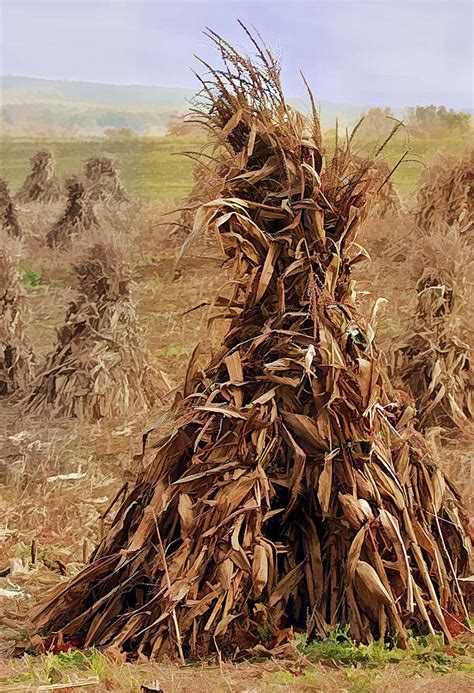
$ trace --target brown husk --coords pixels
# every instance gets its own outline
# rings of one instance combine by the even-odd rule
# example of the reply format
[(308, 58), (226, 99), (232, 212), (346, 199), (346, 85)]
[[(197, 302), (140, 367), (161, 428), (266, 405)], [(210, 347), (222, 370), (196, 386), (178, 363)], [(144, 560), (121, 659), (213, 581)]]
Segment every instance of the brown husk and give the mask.
[(470, 548), (458, 497), (431, 457), (424, 438), (413, 429), (411, 408), (404, 406), (387, 379), (371, 326), (359, 316), (350, 268), (364, 255), (356, 240), (370, 181), (370, 161), (356, 167), (348, 150), (339, 148), (325, 170), (318, 115), (310, 122), (287, 106), (281, 91), (278, 66), (265, 46), (256, 43), (259, 58), (253, 63), (212, 33), (224, 62), (224, 70), (213, 70), (201, 93), (208, 110), (202, 118), (213, 133), (226, 173), (221, 197), (203, 206), (195, 217), (193, 235), (212, 229), (234, 269), (235, 278), (214, 300), (219, 316), (231, 321), (220, 351), (203, 370), (196, 352), (191, 357), (181, 397), (169, 412), (175, 429), (163, 438), (157, 425), (144, 435), (144, 467), (135, 487), (123, 501), (105, 537), (80, 573), (47, 596), (30, 614), (37, 628), (46, 633), (58, 632), (78, 646), (109, 646), (148, 656), (206, 657), (217, 649), (225, 656), (266, 649), (257, 643), (265, 633), (267, 651), (292, 627), (323, 636), (337, 623), (349, 625), (351, 636), (364, 643), (391, 634), (408, 647), (408, 628), (426, 628), (452, 639), (444, 614), (453, 613), (462, 620), (464, 609), (455, 573), (466, 571)]
[(48, 150), (41, 150), (34, 155), (30, 160), (32, 169), (26, 178), (16, 195), (16, 201), (23, 203), (35, 202), (46, 203), (51, 203), (60, 200), (63, 196), (60, 182), (55, 173), (55, 164), (52, 152)]
[(47, 234), (47, 245), (51, 248), (55, 248), (63, 250), (69, 248), (73, 239), (83, 236), (85, 232), (97, 227), (98, 229), (99, 224), (91, 201), (86, 192), (84, 184), (80, 179), (73, 177), (67, 181), (66, 186), (68, 197), (65, 209), (61, 217), (54, 225)]
[(60, 416), (84, 418), (91, 421), (122, 415), (127, 412), (141, 410), (153, 404), (159, 397), (155, 372), (148, 363), (142, 347), (135, 306), (131, 297), (131, 267), (127, 260), (127, 250), (120, 238), (110, 238), (91, 246), (83, 258), (75, 267), (79, 292), (77, 299), (70, 304), (64, 324), (58, 331), (57, 344), (38, 377), (27, 402), (27, 411)]
[(1, 230), (0, 235), (0, 395), (9, 395), (23, 391), (32, 379), (34, 359), (31, 346), (25, 334), (25, 324), (26, 310), (24, 290), (21, 285), (19, 268), (20, 248), (19, 243), (6, 236), (5, 232)]

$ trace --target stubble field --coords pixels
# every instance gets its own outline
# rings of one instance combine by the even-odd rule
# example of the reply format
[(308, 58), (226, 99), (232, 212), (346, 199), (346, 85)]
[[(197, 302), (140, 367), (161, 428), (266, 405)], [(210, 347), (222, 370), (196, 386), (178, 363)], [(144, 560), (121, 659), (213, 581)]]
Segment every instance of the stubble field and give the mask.
[[(468, 691), (474, 686), (472, 661), (464, 638), (451, 650), (435, 640), (418, 641), (410, 655), (373, 646), (358, 651), (340, 634), (318, 646), (301, 645), (299, 654), (288, 660), (270, 660), (233, 664), (218, 661), (178, 669), (174, 664), (127, 663), (117, 654), (66, 652), (11, 660), (10, 655), (28, 643), (20, 624), (25, 608), (49, 587), (76, 571), (87, 559), (111, 518), (105, 511), (121, 487), (135, 477), (138, 462), (131, 462), (140, 450), (142, 430), (165, 410), (170, 399), (157, 397), (151, 411), (134, 417), (127, 412), (119, 419), (95, 424), (26, 415), (22, 401), (0, 399), (0, 606), (3, 624), (0, 640), (0, 691), (52, 690), (65, 681), (91, 691), (115, 690), (139, 691), (142, 684), (158, 680), (164, 693), (175, 691), (348, 691)], [(200, 138), (163, 138), (158, 140), (46, 142), (56, 155), (58, 173), (63, 177), (80, 170), (83, 159), (100, 152), (114, 155), (121, 169), (123, 182), (133, 198), (133, 205), (118, 211), (102, 210), (102, 222), (126, 234), (134, 269), (133, 297), (143, 331), (142, 339), (167, 390), (178, 386), (185, 372), (187, 360), (199, 340), (207, 354), (219, 343), (222, 326), (207, 327), (213, 294), (228, 277), (212, 239), (199, 239), (177, 269), (174, 263), (185, 236), (172, 222), (178, 217), (172, 211), (192, 186), (192, 161), (178, 154), (201, 147)], [(27, 333), (35, 349), (38, 364), (54, 344), (55, 334), (76, 291), (71, 267), (81, 250), (80, 246), (65, 254), (45, 247), (44, 236), (61, 210), (61, 205), (20, 205), (20, 221), (25, 233), (21, 264), (29, 311)], [(379, 327), (383, 345), (389, 347), (410, 310), (411, 281), (404, 268), (404, 258), (380, 259), (376, 253), (381, 234), (402, 237), (411, 224), (409, 215), (369, 226), (366, 239), (374, 260), (359, 271), (358, 279), (372, 296), (385, 295), (391, 307)], [(28, 159), (39, 147), (38, 141), (3, 141), (0, 172), (16, 191), (28, 168)], [(395, 181), (409, 208), (421, 166), (412, 162), (396, 172)], [(442, 141), (425, 140), (410, 143), (427, 161), (443, 146), (459, 154), (465, 142), (453, 136)], [(470, 466), (471, 449), (466, 441), (454, 441), (450, 447), (458, 450), (460, 478)]]

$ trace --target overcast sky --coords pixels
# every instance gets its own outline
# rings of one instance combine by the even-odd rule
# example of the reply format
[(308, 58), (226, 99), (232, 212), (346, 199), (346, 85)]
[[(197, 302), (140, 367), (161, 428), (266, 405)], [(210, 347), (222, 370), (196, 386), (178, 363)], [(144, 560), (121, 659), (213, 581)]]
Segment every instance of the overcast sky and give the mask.
[(195, 88), (197, 83), (189, 67), (195, 66), (194, 53), (217, 62), (201, 30), (208, 25), (238, 46), (247, 45), (235, 18), (255, 26), (283, 60), (285, 88), (289, 96), (304, 95), (298, 73), (302, 68), (319, 99), (366, 104), (376, 103), (397, 106), (419, 103), (442, 103), (456, 108), (473, 106), (473, 2), (468, 0), (230, 0), (1, 0), (1, 73), (18, 75), (126, 84), (152, 84)]

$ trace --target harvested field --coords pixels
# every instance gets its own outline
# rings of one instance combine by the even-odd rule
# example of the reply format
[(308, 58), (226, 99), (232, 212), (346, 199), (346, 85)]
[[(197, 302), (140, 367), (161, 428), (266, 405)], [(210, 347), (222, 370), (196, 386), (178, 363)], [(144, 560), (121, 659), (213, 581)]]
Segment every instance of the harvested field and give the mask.
[[(162, 422), (146, 431), (142, 459), (146, 465), (128, 494), (126, 489), (115, 519), (85, 568), (65, 585), (60, 584), (28, 615), (36, 628), (35, 640), (54, 635), (76, 646), (111, 647), (133, 655), (201, 658), (218, 649), (228, 656), (250, 653), (282, 654), (294, 629), (306, 627), (308, 637), (327, 637), (334, 622), (342, 625), (357, 642), (372, 642), (389, 634), (409, 648), (408, 627), (418, 629), (423, 621), (433, 636), (438, 629), (451, 644), (450, 618), (462, 622), (468, 615), (457, 578), (468, 575), (470, 551), (465, 515), (457, 495), (433, 459), (422, 436), (413, 427), (414, 412), (391, 387), (374, 342), (372, 325), (359, 318), (350, 272), (362, 255), (356, 239), (366, 195), (370, 192), (370, 159), (355, 166), (349, 148), (337, 148), (321, 179), (323, 162), (321, 132), (315, 111), (311, 123), (288, 109), (281, 91), (278, 63), (258, 45), (260, 61), (253, 63), (212, 34), (226, 67), (203, 84), (209, 108), (204, 118), (226, 150), (222, 152), (223, 197), (201, 207), (194, 222), (194, 234), (204, 227), (218, 231), (224, 253), (233, 261), (234, 289), (230, 296), (220, 291), (214, 304), (223, 308), (220, 318), (231, 321), (221, 349), (203, 370), (195, 350), (189, 363), (184, 384), (169, 413), (170, 435), (161, 438)], [(423, 536), (436, 553), (438, 572), (431, 578), (419, 542)], [(258, 644), (259, 627), (268, 632), (266, 645)], [(400, 600), (408, 600), (403, 624)], [(415, 488), (416, 503), (408, 489)], [(280, 515), (275, 525), (268, 519)]]
[(169, 202), (187, 194), (191, 188), (193, 176), (193, 161), (182, 154), (186, 151), (199, 150), (206, 141), (201, 137), (184, 136), (177, 137), (147, 138), (136, 138), (129, 141), (121, 141), (97, 139), (46, 140), (39, 144), (36, 140), (16, 139), (2, 141), (2, 156), (0, 160), (0, 176), (8, 180), (13, 191), (17, 191), (29, 170), (28, 159), (37, 151), (39, 146), (44, 146), (53, 151), (56, 161), (58, 175), (62, 182), (73, 174), (81, 172), (85, 159), (106, 156), (116, 159), (120, 164), (122, 181), (127, 191), (132, 197), (140, 197), (147, 201), (165, 200)]
[[(0, 606), (10, 625), (4, 629), (0, 645), (4, 654), (10, 653), (15, 642), (22, 646), (22, 632), (16, 625), (19, 615), (49, 587), (78, 570), (110, 523), (110, 516), (101, 521), (100, 517), (125, 483), (133, 483), (137, 467), (129, 462), (140, 450), (142, 430), (164, 411), (161, 407), (147, 416), (125, 416), (110, 423), (90, 424), (65, 420), (45, 423), (43, 418), (25, 414), (23, 406), (0, 401), (2, 446), (0, 513), (9, 518), (2, 530), (1, 568), (17, 566), (0, 580), (0, 588), (25, 595), (21, 600), (3, 597)], [(33, 661), (36, 673), (33, 680), (48, 683), (57, 680), (52, 670), (61, 671), (65, 680), (81, 680), (101, 676), (95, 690), (139, 691), (136, 682), (160, 680), (164, 691), (234, 691), (329, 690), (335, 687), (379, 690), (385, 686), (392, 690), (466, 690), (470, 684), (466, 655), (450, 655), (429, 645), (419, 647), (419, 659), (402, 658), (397, 664), (382, 665), (376, 654), (367, 654), (366, 664), (356, 662), (339, 643), (334, 645), (336, 651), (342, 647), (345, 664), (334, 667), (334, 649), (323, 655), (326, 663), (308, 664), (306, 656), (300, 665), (293, 660), (217, 667), (180, 668), (149, 664), (128, 664), (98, 655), (84, 663), (69, 663), (60, 655), (5, 662), (0, 679), (28, 691)], [(197, 341), (203, 342), (203, 358), (219, 345), (222, 328), (216, 323), (211, 334), (205, 326), (212, 297), (227, 275), (214, 245), (193, 245), (177, 273), (172, 269), (182, 241), (167, 227), (161, 225), (162, 204), (146, 205), (134, 218), (132, 225), (137, 234), (134, 254), (138, 261), (133, 291), (139, 319), (146, 328), (143, 342), (152, 355), (152, 364), (165, 374), (171, 386), (178, 386), (184, 376), (189, 355)], [(24, 256), (28, 274), (41, 275), (27, 293), (35, 320), (27, 322), (27, 333), (43, 357), (53, 346), (56, 333), (75, 291), (67, 260), (38, 245), (37, 235), (43, 237), (52, 220), (37, 220), (36, 210), (24, 210), (19, 217), (26, 230)], [(389, 275), (383, 268), (386, 261), (373, 260), (369, 276), (365, 265), (362, 287), (387, 295), (398, 313), (389, 319), (390, 310), (382, 314), (379, 327), (387, 344), (400, 328), (404, 295), (395, 291), (407, 278), (402, 265), (392, 263)], [(449, 458), (440, 460), (462, 480), (473, 463), (468, 441), (462, 441)], [(35, 564), (31, 563), (31, 544), (35, 544)]]
[[(15, 561), (16, 570), (0, 580), (0, 588), (21, 593), (30, 604), (61, 577), (60, 561), (68, 575), (73, 575), (89, 556), (102, 531), (100, 518), (110, 501), (129, 478), (130, 460), (139, 452), (141, 434), (151, 417), (117, 420), (112, 426), (64, 421), (47, 424), (40, 418), (25, 415), (22, 407), (10, 407), (0, 401), (2, 449), (0, 513), (8, 517), (8, 525), (4, 526), (0, 565), (5, 568)], [(159, 680), (165, 693), (205, 693), (254, 690), (263, 693), (291, 690), (377, 690), (464, 691), (470, 687), (469, 655), (447, 654), (443, 645), (416, 646), (417, 658), (397, 653), (397, 662), (383, 664), (376, 650), (357, 654), (367, 662), (358, 661), (342, 644), (327, 642), (317, 659), (255, 661), (247, 664), (202, 664), (184, 668), (153, 663), (127, 664), (113, 657), (91, 652), (78, 662), (79, 653), (4, 660), (0, 671), (0, 687), (14, 686), (16, 691), (36, 691), (38, 683), (92, 679), (99, 675), (99, 684), (84, 689), (100, 692), (104, 690), (139, 692), (139, 683)], [(218, 266), (209, 260), (204, 262), (198, 257), (189, 257), (178, 280), (174, 281), (169, 271), (180, 245), (171, 245), (161, 228), (155, 242), (161, 249), (152, 259), (146, 250), (140, 264), (141, 270), (134, 293), (140, 318), (148, 327), (145, 337), (146, 343), (153, 352), (155, 366), (163, 368), (176, 385), (184, 375), (187, 359), (186, 345), (207, 337), (202, 310), (182, 316), (184, 311), (210, 298), (209, 278), (215, 275)], [(61, 304), (61, 314), (65, 310), (71, 291), (66, 283), (55, 284), (59, 277), (58, 273), (46, 285), (32, 292), (34, 311), (44, 326), (40, 329), (43, 352), (54, 340), (54, 328), (62, 318), (51, 306)], [(2, 598), (0, 609), (13, 621), (3, 629), (0, 641), (3, 656), (10, 652), (14, 642), (21, 644), (22, 633), (14, 626), (20, 605), (18, 599)], [(36, 548), (35, 564), (30, 563), (32, 541)], [(30, 335), (38, 339), (39, 330), (30, 324)], [(344, 660), (335, 666), (333, 659), (338, 653)], [(455, 464), (461, 463), (456, 453)]]
[[(420, 279), (415, 249), (413, 202), (398, 181), (366, 221), (363, 208), (366, 180), (341, 144), (321, 177), (318, 126), (282, 114), (278, 84), (272, 71), (265, 102), (252, 126), (246, 109), (228, 126), (235, 103), (227, 93), (215, 109), (213, 126), (219, 133), (228, 125), (226, 165), (218, 171), (205, 198), (222, 198), (198, 212), (199, 183), (183, 205), (193, 179), (170, 165), (160, 201), (113, 206), (108, 195), (91, 208), (97, 223), (69, 236), (67, 253), (47, 247), (46, 238), (62, 211), (56, 206), (21, 204), (17, 217), (24, 236), (15, 284), (32, 317), (22, 322), (22, 342), (34, 345), (40, 372), (48, 377), (69, 347), (82, 366), (99, 344), (97, 363), (102, 375), (121, 385), (103, 354), (120, 341), (121, 363), (136, 352), (127, 343), (142, 352), (131, 388), (147, 406), (105, 406), (100, 416), (72, 416), (68, 392), (52, 417), (52, 401), (31, 412), (19, 398), (0, 397), (0, 537), (0, 653), (26, 655), (0, 663), (0, 690), (25, 691), (66, 684), (93, 691), (169, 691), (392, 690), (466, 691), (472, 686), (472, 645), (455, 574), (466, 559), (467, 521), (451, 481), (459, 482), (468, 506), (474, 440), (462, 423), (462, 435), (448, 431), (444, 414), (427, 423), (423, 439), (412, 411), (416, 392), (407, 397), (395, 391), (383, 374), (386, 358), (396, 379), (403, 374), (394, 357), (402, 335), (428, 333), (419, 323)], [(466, 333), (467, 237), (439, 262), (439, 250), (457, 231), (425, 239), (423, 263), (437, 269), (436, 287), (442, 286), (443, 322), (436, 307), (428, 341), (438, 340), (441, 357), (458, 367), (453, 397), (458, 409), (468, 409)], [(25, 613), (47, 603), (46, 618), (65, 626), (54, 640), (25, 628)], [(87, 574), (103, 555), (125, 556), (120, 582), (109, 571), (98, 586)], [(122, 165), (127, 191), (157, 190), (156, 180), (141, 187), (143, 172)], [(110, 248), (110, 229), (127, 234), (127, 262)], [(144, 661), (151, 648), (179, 660), (181, 645), (187, 664)], [(330, 415), (321, 423), (316, 404), (330, 391)], [(78, 575), (82, 585), (92, 585), (90, 601), (70, 587)], [(367, 263), (353, 235), (357, 229), (373, 260)], [(161, 610), (139, 613), (149, 598), (161, 602)], [(142, 380), (148, 364), (156, 379), (149, 391)], [(416, 362), (431, 383), (436, 365)], [(236, 644), (252, 657), (231, 663)], [(186, 593), (194, 569), (200, 581), (196, 593)], [(323, 193), (322, 216), (307, 203)], [(182, 241), (194, 225), (194, 234), (178, 264)], [(370, 388), (363, 389), (365, 360), (371, 367)], [(449, 353), (439, 334), (450, 337), (460, 326)], [(370, 410), (372, 387), (383, 409)], [(50, 588), (61, 594), (54, 605), (44, 596)], [(103, 635), (106, 625), (114, 632), (115, 645)], [(122, 625), (111, 618), (120, 602)], [(187, 206), (188, 218), (169, 211)], [(321, 424), (316, 433), (304, 416)], [(84, 402), (93, 387), (82, 384)], [(341, 194), (340, 178), (352, 184)], [(178, 191), (180, 197), (170, 204), (170, 191)], [(167, 628), (153, 622), (163, 614)], [(63, 590), (74, 598), (61, 604)], [(352, 279), (357, 279), (357, 306)]]

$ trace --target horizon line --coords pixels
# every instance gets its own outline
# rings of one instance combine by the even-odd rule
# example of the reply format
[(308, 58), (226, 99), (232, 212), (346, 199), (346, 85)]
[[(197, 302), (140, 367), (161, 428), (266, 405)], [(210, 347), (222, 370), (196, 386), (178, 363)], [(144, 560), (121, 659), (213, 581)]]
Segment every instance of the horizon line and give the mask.
[[(0, 74), (0, 79), (11, 77), (44, 81), (73, 83), (80, 84), (90, 84), (102, 86), (109, 86), (123, 88), (131, 87), (152, 88), (178, 90), (197, 93), (192, 87), (174, 86), (160, 84), (142, 83), (126, 83), (106, 82), (84, 79), (75, 79), (56, 77), (39, 77), (34, 75), (30, 75), (7, 73), (9, 74)], [(344, 104), (356, 107), (377, 107), (381, 108), (385, 107), (397, 109), (407, 109), (415, 106), (408, 104), (393, 104), (378, 102), (363, 103), (351, 101), (323, 99), (316, 99), (317, 102), (324, 102), (332, 104)], [(450, 106), (445, 103), (436, 104), (432, 102), (430, 103), (417, 103), (416, 106), (444, 106), (458, 112), (470, 112), (474, 110), (474, 104), (458, 107)], [(304, 96), (289, 96), (287, 100), (296, 99), (305, 100)]]

